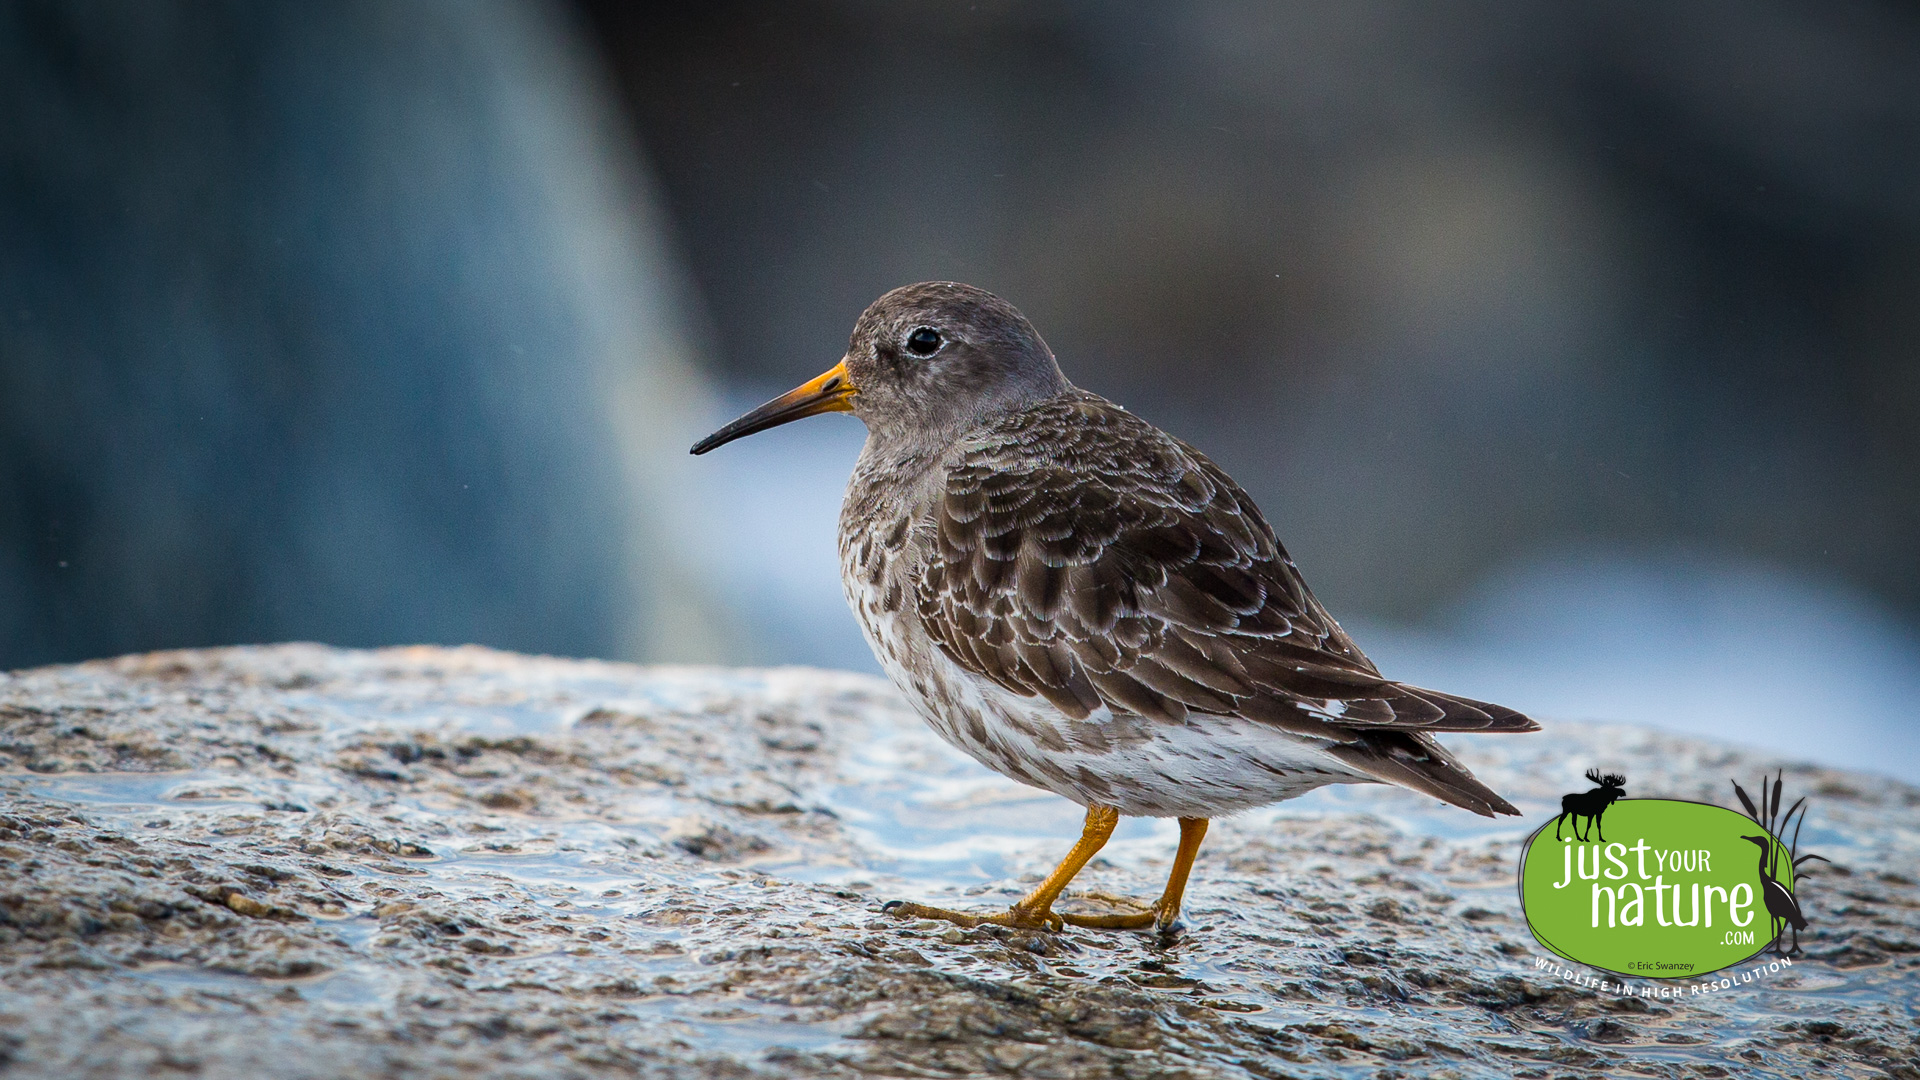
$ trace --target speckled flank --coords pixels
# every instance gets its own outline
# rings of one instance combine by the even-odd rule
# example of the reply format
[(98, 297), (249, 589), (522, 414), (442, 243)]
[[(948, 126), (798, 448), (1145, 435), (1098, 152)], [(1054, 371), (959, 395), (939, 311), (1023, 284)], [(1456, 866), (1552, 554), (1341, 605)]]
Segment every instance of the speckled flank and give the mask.
[[(1193, 713), (1173, 724), (1103, 707), (1078, 720), (1064, 715), (1037, 696), (1017, 695), (961, 669), (921, 633), (913, 620), (879, 601), (894, 586), (849, 573), (849, 601), (886, 673), (936, 734), (994, 771), (1079, 803), (1111, 806), (1128, 815), (1164, 817), (1212, 817), (1295, 797), (1331, 782), (1366, 783), (1374, 781), (1301, 740), (1251, 727), (1238, 719)], [(860, 570), (858, 544), (850, 549)]]

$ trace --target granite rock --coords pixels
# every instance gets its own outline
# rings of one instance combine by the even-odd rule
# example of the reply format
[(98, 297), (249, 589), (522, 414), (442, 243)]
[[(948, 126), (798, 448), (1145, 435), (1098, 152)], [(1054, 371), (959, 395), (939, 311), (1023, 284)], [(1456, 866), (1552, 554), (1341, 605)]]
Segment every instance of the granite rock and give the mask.
[[(1493, 823), (1396, 789), (1349, 786), (1217, 823), (1198, 862), (1184, 936), (1076, 931), (1058, 935), (893, 920), (880, 907), (893, 897), (985, 908), (1005, 904), (1046, 871), (1078, 831), (1079, 808), (991, 775), (937, 742), (883, 682), (834, 671), (659, 668), (427, 647), (361, 652), (293, 645), (153, 654), (0, 676), (0, 1071), (11, 1077), (632, 1076), (1610, 1076), (1839, 1075), (1919, 1077), (1920, 791), (1889, 780), (1816, 768), (1632, 727), (1550, 722), (1539, 736), (1450, 739), (1467, 763), (1527, 813)], [(1785, 766), (1788, 789), (1813, 796), (1804, 845), (1833, 859), (1801, 888), (1812, 921), (1803, 957), (1724, 994), (1656, 1000), (1599, 995), (1562, 977), (1519, 918), (1513, 875), (1520, 844), (1592, 764), (1627, 771), (1635, 792), (1727, 802), (1730, 779)], [(1172, 851), (1172, 823), (1130, 820), (1078, 887), (1151, 897)]]

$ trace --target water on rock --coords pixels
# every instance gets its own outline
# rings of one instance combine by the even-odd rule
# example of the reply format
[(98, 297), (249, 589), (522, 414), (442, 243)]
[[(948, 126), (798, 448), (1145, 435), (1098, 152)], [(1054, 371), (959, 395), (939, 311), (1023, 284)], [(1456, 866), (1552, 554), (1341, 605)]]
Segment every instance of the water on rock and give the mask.
[[(1719, 801), (1771, 762), (1725, 747), (1629, 727), (1553, 723), (1537, 736), (1449, 740), (1475, 770), (1524, 809), (1527, 819), (1491, 822), (1396, 789), (1346, 787), (1215, 824), (1189, 890), (1188, 933), (1168, 944), (1146, 933), (1038, 934), (892, 920), (879, 909), (891, 897), (984, 908), (1007, 904), (1050, 867), (1078, 832), (1079, 808), (989, 774), (939, 743), (880, 681), (816, 670), (665, 669), (431, 647), (364, 652), (281, 646), (156, 654), (0, 676), (0, 1069), (10, 1076), (403, 1077), (471, 1072), (524, 1077), (884, 1075), (1185, 1076), (1711, 1076), (1750, 1073), (1913, 1076), (1920, 992), (1920, 791), (1870, 776), (1788, 766), (1788, 787), (1814, 796), (1803, 845), (1835, 860), (1807, 880), (1807, 956), (1736, 991), (1663, 1000), (1598, 995), (1557, 975), (1519, 917), (1513, 876), (1520, 843), (1594, 763), (1627, 771), (1636, 793)], [(1155, 896), (1173, 846), (1171, 822), (1129, 821), (1078, 888)]]

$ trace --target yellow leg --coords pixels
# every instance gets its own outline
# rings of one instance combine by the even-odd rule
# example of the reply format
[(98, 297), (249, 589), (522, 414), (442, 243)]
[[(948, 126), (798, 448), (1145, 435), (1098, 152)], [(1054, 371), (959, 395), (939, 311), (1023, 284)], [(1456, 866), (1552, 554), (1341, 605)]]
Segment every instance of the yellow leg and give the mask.
[(1119, 821), (1119, 812), (1112, 807), (1089, 806), (1080, 839), (1053, 872), (1025, 897), (1011, 906), (1006, 914), (976, 915), (903, 901), (890, 902), (882, 910), (899, 917), (943, 919), (965, 927), (988, 923), (1024, 928), (1063, 929), (1063, 918), (1051, 911), (1052, 904), (1072, 880), (1109, 840)]
[[(1135, 929), (1155, 925), (1163, 932), (1171, 928), (1179, 915), (1188, 878), (1209, 824), (1206, 818), (1181, 818), (1179, 844), (1166, 886), (1161, 897), (1150, 907), (1135, 913), (1096, 916), (1062, 915), (1060, 919), (1071, 925), (1088, 928)], [(1100, 899), (1119, 899), (1104, 896)]]

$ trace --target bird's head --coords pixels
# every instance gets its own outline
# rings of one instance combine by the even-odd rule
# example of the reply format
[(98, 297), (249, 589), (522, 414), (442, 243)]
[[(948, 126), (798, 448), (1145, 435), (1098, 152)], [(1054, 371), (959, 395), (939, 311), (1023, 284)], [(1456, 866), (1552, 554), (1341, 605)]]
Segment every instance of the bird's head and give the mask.
[(737, 438), (822, 412), (852, 412), (866, 423), (872, 435), (891, 441), (940, 443), (960, 436), (987, 419), (1060, 394), (1070, 387), (1045, 343), (1024, 316), (1001, 298), (972, 286), (949, 282), (929, 282), (897, 288), (876, 300), (857, 321), (844, 359), (825, 373), (737, 419), (696, 444), (691, 451), (699, 455)]
[(1765, 850), (1769, 849), (1773, 842), (1771, 837), (1757, 836), (1743, 836), (1741, 838), (1753, 843)]

